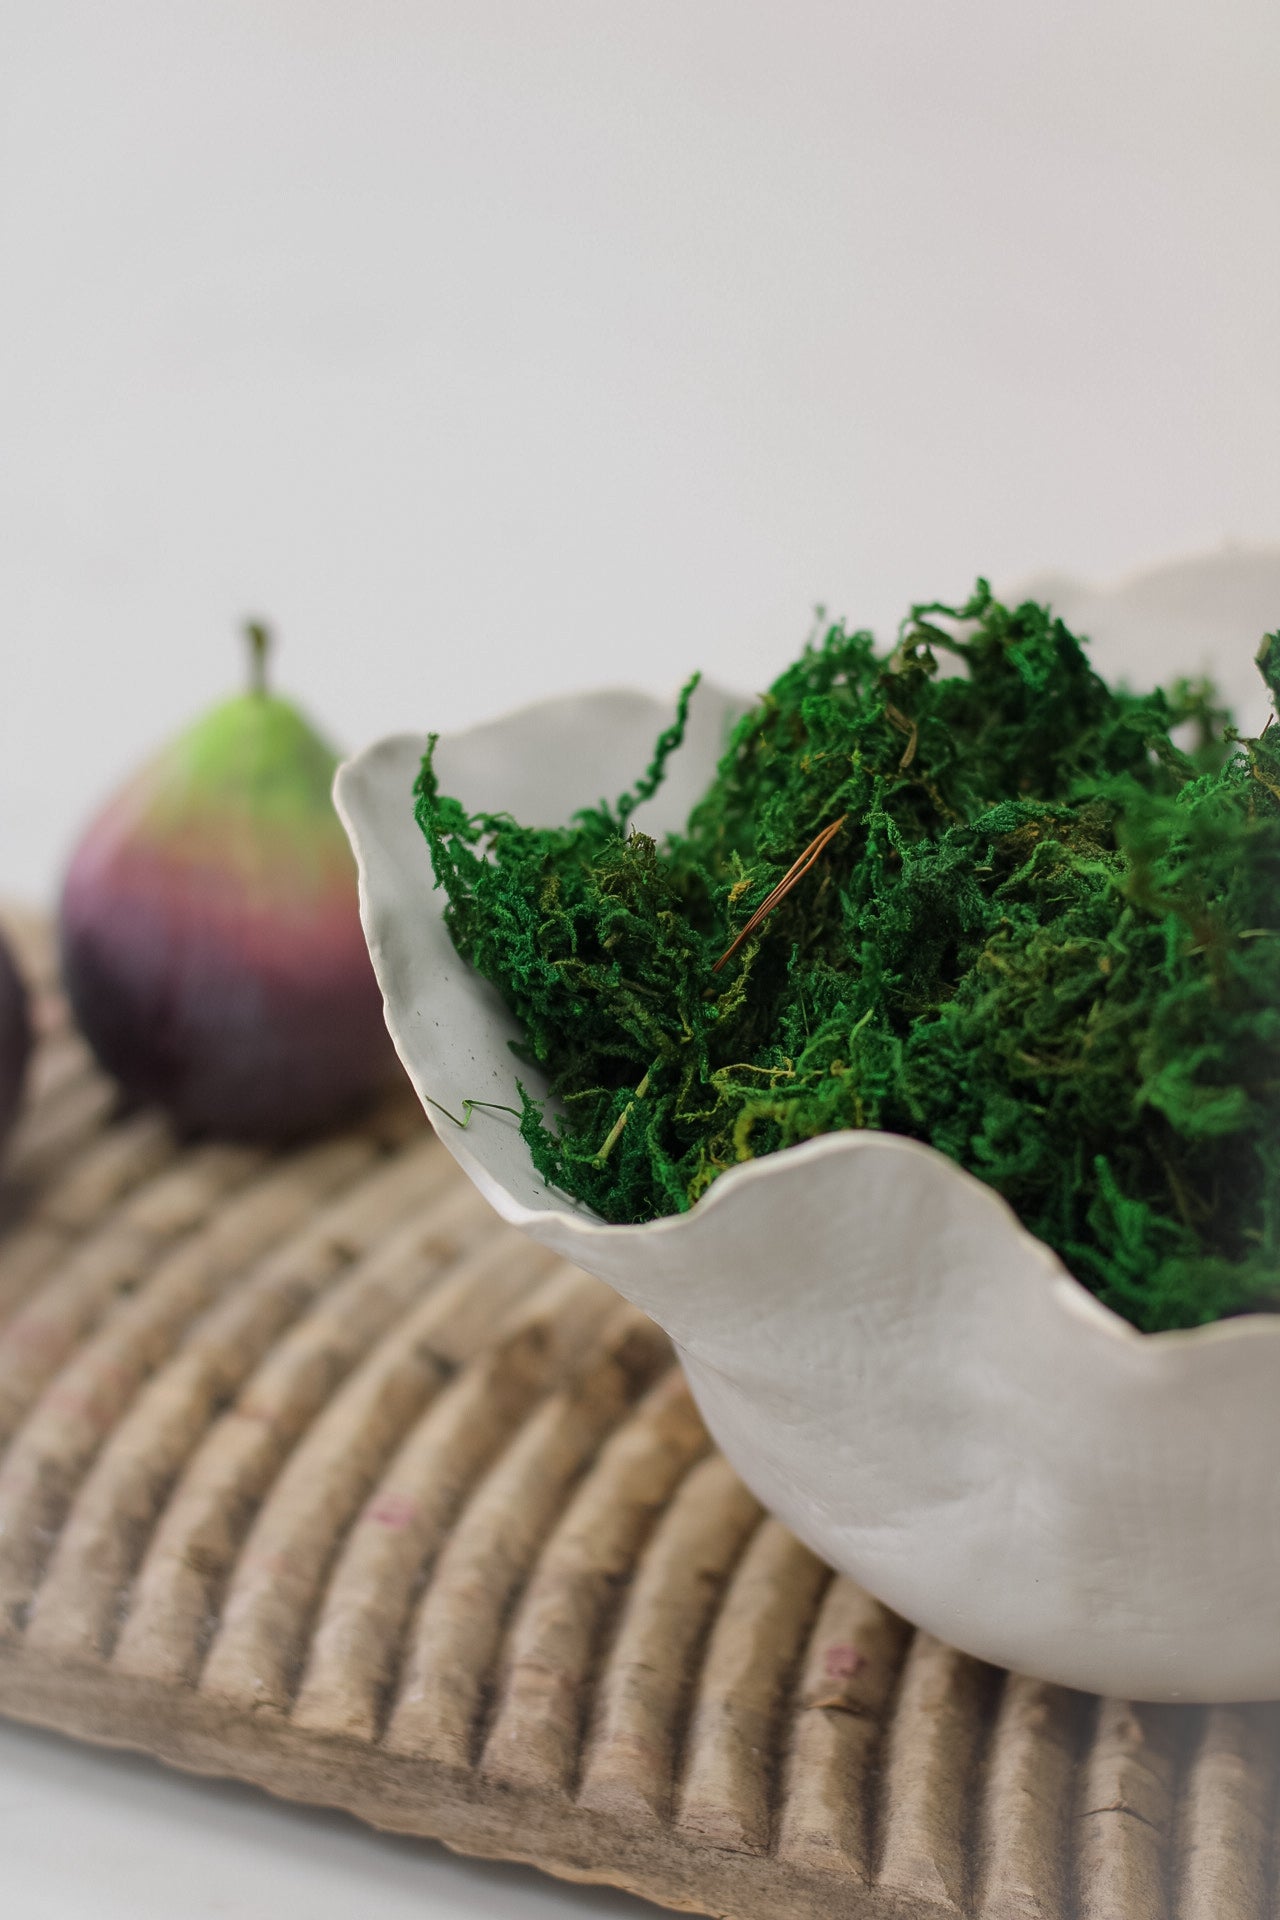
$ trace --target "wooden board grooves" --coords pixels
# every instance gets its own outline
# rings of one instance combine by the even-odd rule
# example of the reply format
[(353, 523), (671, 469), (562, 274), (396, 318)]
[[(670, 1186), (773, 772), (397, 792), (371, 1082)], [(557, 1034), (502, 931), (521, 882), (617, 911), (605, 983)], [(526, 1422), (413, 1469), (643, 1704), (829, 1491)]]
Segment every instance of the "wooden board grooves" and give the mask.
[[(411, 1218), (345, 1268), (328, 1274), (329, 1285), (259, 1360), (223, 1413), (199, 1436), (167, 1508), (159, 1517), (139, 1574), (134, 1614), (126, 1627), (122, 1658), (140, 1671), (179, 1670), (194, 1679), (225, 1611), (224, 1597), (259, 1511), (343, 1376), (406, 1308), (414, 1306), (424, 1283), (460, 1249), (478, 1217), (465, 1196), (455, 1195), (446, 1208), (431, 1210), (425, 1246), (421, 1221)], [(356, 1238), (356, 1222), (345, 1222), (345, 1244)]]
[(1072, 1784), (1087, 1726), (1085, 1697), (1011, 1674), (1003, 1680), (989, 1743), (984, 1788), (972, 1850), (975, 1866), (975, 1908), (981, 1920), (1048, 1920), (1071, 1907), (1071, 1894), (1065, 1878), (1071, 1835)]
[(778, 1836), (779, 1854), (805, 1867), (868, 1881), (873, 1876), (875, 1792), (886, 1727), (904, 1662), (910, 1632), (904, 1623), (846, 1578), (836, 1578), (829, 1585), (804, 1657), (795, 1705)]
[(685, 1477), (640, 1553), (622, 1604), (608, 1664), (597, 1677), (580, 1772), (579, 1804), (587, 1810), (627, 1820), (664, 1823), (670, 1816), (695, 1684), (721, 1595), (760, 1521), (760, 1510), (717, 1454), (709, 1456)]
[(1205, 1716), (1179, 1805), (1177, 1862), (1178, 1920), (1210, 1920), (1222, 1913), (1264, 1911), (1272, 1881), (1271, 1846), (1277, 1831), (1277, 1709), (1270, 1706), (1217, 1706)]
[[(546, 1255), (521, 1243), (501, 1249), (499, 1261), (486, 1248), (486, 1262), (465, 1255), (448, 1268), (416, 1310), (393, 1324), (326, 1403), (286, 1461), (260, 1509), (229, 1582), (222, 1605), (220, 1626), (201, 1677), (206, 1689), (255, 1707), (289, 1710), (305, 1661), (307, 1640), (328, 1572), (382, 1465), (409, 1425), (447, 1384), (480, 1337), (486, 1311), (534, 1280), (547, 1264)], [(502, 1284), (479, 1296), (478, 1282), (500, 1278)]]
[(346, 1183), (368, 1160), (367, 1148), (355, 1140), (335, 1142), (250, 1184), (227, 1209), (173, 1250), (144, 1289), (129, 1283), (112, 1316), (47, 1383), (24, 1423), (11, 1438), (0, 1473), (0, 1621), (11, 1623), (27, 1613), (45, 1564), (46, 1550), (63, 1524), (74, 1490), (148, 1375), (167, 1357), (193, 1315), (198, 1314), (245, 1261), (254, 1258), (280, 1229), (291, 1230), (335, 1181)]
[(547, 1540), (516, 1611), (500, 1665), (496, 1710), (484, 1741), (483, 1771), (494, 1782), (573, 1795), (581, 1766), (582, 1736), (625, 1584), (653, 1524), (679, 1480), (707, 1450), (707, 1439), (678, 1374), (666, 1367), (655, 1386), (606, 1441)]
[[(200, 1434), (233, 1412), (240, 1392), (271, 1343), (288, 1337), (306, 1320), (316, 1294), (365, 1253), (373, 1260), (380, 1235), (400, 1221), (416, 1183), (403, 1177), (420, 1171), (415, 1158), (407, 1156), (363, 1182), (355, 1199), (333, 1201), (281, 1261), (275, 1258), (207, 1316), (116, 1434), (120, 1447), (104, 1454), (73, 1509), (66, 1537), (82, 1550), (71, 1554), (59, 1595), (64, 1636), (96, 1637), (102, 1653), (110, 1653), (113, 1635), (110, 1596), (112, 1584), (125, 1595), (125, 1606), (115, 1608), (115, 1629), (122, 1627), (132, 1608), (132, 1582)], [(103, 1565), (123, 1517), (142, 1512), (136, 1554), (111, 1569)], [(159, 1472), (168, 1469), (167, 1486), (158, 1485)], [(55, 1585), (51, 1574), (42, 1605)], [(367, 1201), (377, 1195), (376, 1211)]]
[(772, 1519), (762, 1521), (728, 1586), (708, 1644), (687, 1732), (676, 1822), (678, 1829), (718, 1850), (764, 1854), (771, 1843), (779, 1734), (790, 1684), (820, 1598), (830, 1578), (829, 1571)]
[[(178, 1142), (156, 1115), (124, 1112), (86, 1059), (46, 978), (34, 1094), (0, 1192), (0, 1711), (352, 1811), (383, 1826), (630, 1887), (677, 1907), (756, 1920), (1274, 1920), (1280, 1855), (1280, 1709), (1248, 1706), (1195, 1710), (1099, 1702), (987, 1668), (911, 1630), (765, 1517), (708, 1441), (664, 1337), (614, 1295), (499, 1224), (436, 1145), (403, 1092), (347, 1133), (284, 1153)], [(29, 965), (49, 967), (39, 927), (23, 934)]]

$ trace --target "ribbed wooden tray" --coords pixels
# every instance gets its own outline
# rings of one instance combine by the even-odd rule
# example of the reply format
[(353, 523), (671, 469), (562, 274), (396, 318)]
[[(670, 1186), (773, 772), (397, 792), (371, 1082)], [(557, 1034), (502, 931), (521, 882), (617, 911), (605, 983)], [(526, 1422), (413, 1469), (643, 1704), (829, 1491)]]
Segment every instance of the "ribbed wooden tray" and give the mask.
[(154, 1113), (121, 1114), (66, 1022), (39, 927), (21, 929), (28, 962), (43, 982), (33, 1100), (7, 1161), (0, 1213), (0, 1711), (354, 1813), (378, 1825), (632, 1889), (673, 1907), (769, 1920), (822, 1916), (973, 1916), (996, 1920), (1256, 1920), (1275, 1911), (1279, 1724), (1273, 1708), (1159, 1709), (1087, 1698), (994, 1671), (910, 1630), (765, 1518), (709, 1444), (662, 1335), (599, 1284), (551, 1259), (495, 1220), (399, 1097), (359, 1128), (283, 1156), (223, 1145), (180, 1146)]

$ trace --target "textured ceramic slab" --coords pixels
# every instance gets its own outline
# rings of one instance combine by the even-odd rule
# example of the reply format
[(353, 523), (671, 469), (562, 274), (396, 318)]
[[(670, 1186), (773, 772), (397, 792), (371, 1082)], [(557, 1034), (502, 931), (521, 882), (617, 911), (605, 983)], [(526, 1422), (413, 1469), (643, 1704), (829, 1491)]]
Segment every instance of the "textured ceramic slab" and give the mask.
[(0, 1214), (0, 1708), (11, 1715), (355, 1813), (379, 1825), (635, 1890), (672, 1906), (760, 1920), (960, 1914), (1003, 1920), (1255, 1920), (1274, 1912), (1278, 1721), (1273, 1708), (1133, 1708), (1006, 1676), (909, 1630), (762, 1515), (709, 1444), (663, 1336), (607, 1290), (496, 1221), (426, 1131), (412, 1102), (393, 1102), (365, 1126), (287, 1156), (177, 1143), (152, 1114), (121, 1116), (46, 992), (33, 1101), (7, 1164)]

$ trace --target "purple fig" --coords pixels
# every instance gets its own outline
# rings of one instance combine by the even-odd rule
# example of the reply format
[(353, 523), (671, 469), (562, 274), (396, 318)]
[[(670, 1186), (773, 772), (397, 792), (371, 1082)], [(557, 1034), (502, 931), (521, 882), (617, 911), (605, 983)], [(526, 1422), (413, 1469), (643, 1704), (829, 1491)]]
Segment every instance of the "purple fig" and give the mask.
[(32, 1045), (32, 1027), (27, 990), (7, 943), (0, 936), (0, 1146), (10, 1130), (20, 1104)]
[(393, 1057), (359, 920), (356, 872), (329, 793), (337, 756), (293, 706), (266, 691), (266, 630), (250, 626), (251, 687), (192, 726), (116, 794), (93, 822), (71, 859), (60, 902), (62, 968), (74, 1014), (101, 1063), (132, 1095), (164, 1105), (184, 1129), (240, 1138), (282, 1139), (331, 1124), (388, 1078)]

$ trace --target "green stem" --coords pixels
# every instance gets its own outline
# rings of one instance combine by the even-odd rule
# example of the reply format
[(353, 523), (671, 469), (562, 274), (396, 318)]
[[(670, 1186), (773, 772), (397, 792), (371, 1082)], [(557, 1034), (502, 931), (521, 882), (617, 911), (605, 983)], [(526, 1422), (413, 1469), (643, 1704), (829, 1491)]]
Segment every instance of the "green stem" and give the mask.
[(244, 630), (250, 653), (249, 686), (251, 694), (264, 697), (267, 692), (267, 678), (266, 667), (271, 641), (269, 629), (261, 622), (246, 622)]
[(623, 1130), (637, 1099), (643, 1098), (649, 1090), (650, 1074), (648, 1070), (636, 1088), (633, 1096), (614, 1125), (594, 1161), (595, 1165), (602, 1166), (606, 1163)]
[(422, 1095), (428, 1102), (461, 1129), (466, 1131), (476, 1108), (505, 1112), (519, 1119), (522, 1112), (507, 1105), (464, 1097), (462, 1104), (465, 1118), (460, 1119), (446, 1107), (431, 1096)]

